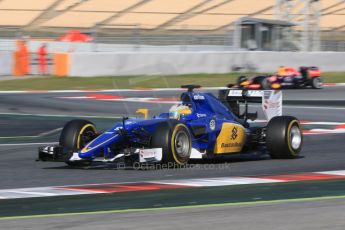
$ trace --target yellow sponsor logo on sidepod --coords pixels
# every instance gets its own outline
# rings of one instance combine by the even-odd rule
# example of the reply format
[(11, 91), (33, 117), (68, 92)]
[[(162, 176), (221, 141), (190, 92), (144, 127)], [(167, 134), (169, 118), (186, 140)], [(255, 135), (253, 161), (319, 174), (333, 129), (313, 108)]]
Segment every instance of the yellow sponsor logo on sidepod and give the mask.
[(214, 149), (214, 153), (217, 154), (232, 153), (236, 153), (241, 151), (245, 142), (246, 137), (245, 134), (245, 130), (243, 126), (231, 123), (224, 123), (223, 122), (221, 131), (218, 136), (216, 142)]

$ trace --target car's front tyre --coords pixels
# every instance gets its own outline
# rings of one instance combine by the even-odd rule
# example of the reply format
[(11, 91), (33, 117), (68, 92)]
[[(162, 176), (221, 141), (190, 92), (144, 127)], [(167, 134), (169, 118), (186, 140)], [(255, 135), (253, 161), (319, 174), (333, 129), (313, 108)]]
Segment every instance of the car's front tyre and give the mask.
[(151, 143), (151, 147), (156, 148), (162, 148), (162, 155), (163, 153), (162, 163), (164, 163), (173, 166), (181, 166), (187, 164), (191, 154), (192, 145), (191, 142), (191, 135), (188, 129), (184, 124), (177, 121), (169, 121), (167, 122), (163, 122), (158, 125), (155, 130), (152, 136)]
[(311, 80), (311, 87), (314, 89), (321, 89), (323, 87), (323, 83), (321, 78), (319, 77), (313, 77)]
[(66, 154), (66, 164), (73, 166), (83, 166), (88, 165), (92, 162), (88, 161), (69, 161), (70, 156), (71, 158), (71, 153), (78, 151), (83, 148), (86, 144), (96, 137), (97, 133), (96, 127), (92, 122), (85, 120), (81, 120), (72, 120), (67, 123), (64, 127), (60, 135), (59, 144), (64, 148), (64, 152), (67, 152), (68, 156)]

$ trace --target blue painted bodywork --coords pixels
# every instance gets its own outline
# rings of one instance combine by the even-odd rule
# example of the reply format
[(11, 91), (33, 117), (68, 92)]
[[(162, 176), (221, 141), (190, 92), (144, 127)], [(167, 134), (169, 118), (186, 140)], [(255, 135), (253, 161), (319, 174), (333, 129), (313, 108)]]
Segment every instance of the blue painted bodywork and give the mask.
[[(221, 102), (216, 97), (210, 93), (192, 92), (184, 92), (181, 96), (181, 101), (180, 103), (188, 105), (192, 110), (191, 114), (183, 116), (179, 119), (179, 122), (184, 123), (190, 130), (192, 138), (192, 147), (196, 149), (210, 150), (211, 152), (214, 148), (215, 142), (218, 135), (224, 122), (229, 122), (239, 124), (238, 120), (234, 114)], [(79, 157), (85, 159), (92, 159), (104, 154), (105, 157), (111, 158), (120, 152), (116, 151), (128, 147), (135, 147), (140, 148), (145, 147), (149, 147), (150, 137), (155, 130), (158, 124), (171, 120), (169, 117), (169, 113), (163, 113), (156, 117), (149, 119), (128, 119), (123, 122), (120, 122), (102, 134), (86, 145), (83, 149), (79, 151)], [(193, 127), (203, 127), (203, 132), (196, 135), (193, 132)], [(210, 127), (211, 120), (215, 120), (215, 127)]]

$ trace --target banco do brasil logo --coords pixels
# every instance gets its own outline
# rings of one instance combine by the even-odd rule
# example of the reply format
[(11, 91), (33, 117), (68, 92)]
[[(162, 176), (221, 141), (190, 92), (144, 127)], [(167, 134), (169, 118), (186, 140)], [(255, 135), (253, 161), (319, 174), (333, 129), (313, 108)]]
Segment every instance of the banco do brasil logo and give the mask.
[(238, 131), (236, 127), (235, 126), (232, 130), (232, 132), (231, 139), (234, 140), (237, 138), (238, 134), (237, 135)]

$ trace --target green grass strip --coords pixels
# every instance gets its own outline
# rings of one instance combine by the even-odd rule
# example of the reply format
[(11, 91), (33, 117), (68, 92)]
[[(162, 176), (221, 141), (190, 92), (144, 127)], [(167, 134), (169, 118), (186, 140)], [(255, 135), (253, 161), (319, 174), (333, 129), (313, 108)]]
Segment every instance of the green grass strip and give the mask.
[[(15, 90), (88, 90), (111, 89), (124, 89), (147, 88), (177, 88), (185, 84), (192, 84), (196, 82), (205, 87), (218, 87), (225, 86), (230, 83), (235, 83), (239, 76), (244, 75), (249, 77), (258, 75), (258, 73), (229, 73), (225, 74), (198, 74), (176, 75), (162, 76), (158, 75), (148, 76), (144, 75), (138, 76), (111, 76), (89, 77), (70, 77), (60, 78), (52, 76), (33, 78), (27, 78), (23, 77), (17, 80), (3, 80), (0, 84), (0, 90), (10, 91)], [(322, 74), (323, 81), (326, 83), (338, 83), (345, 82), (345, 72), (328, 72)]]

